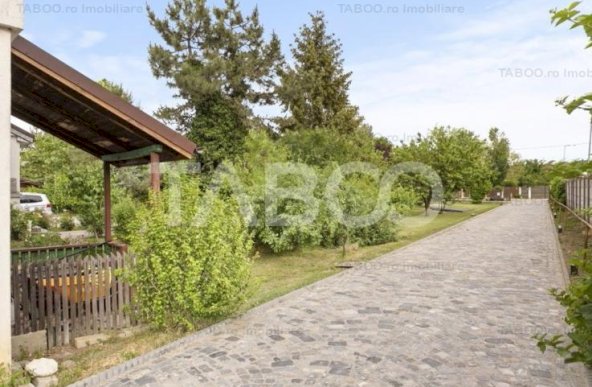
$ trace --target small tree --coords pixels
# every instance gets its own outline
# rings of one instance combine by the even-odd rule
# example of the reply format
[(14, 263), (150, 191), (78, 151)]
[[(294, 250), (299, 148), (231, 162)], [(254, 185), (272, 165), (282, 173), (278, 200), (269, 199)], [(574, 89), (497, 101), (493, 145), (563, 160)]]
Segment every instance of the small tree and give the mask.
[[(485, 142), (470, 131), (462, 128), (436, 127), (425, 137), (419, 135), (408, 144), (403, 145), (397, 149), (397, 158), (403, 161), (417, 161), (425, 164), (434, 169), (442, 181), (444, 197), (442, 203), (441, 210), (443, 210), (446, 202), (452, 200), (454, 194), (462, 189), (479, 190), (479, 193), (486, 191), (491, 185), (491, 171)], [(424, 192), (422, 196), (427, 198), (431, 195), (429, 191), (425, 192), (427, 185), (419, 181), (417, 186)]]
[(504, 181), (508, 172), (510, 164), (510, 145), (509, 141), (503, 132), (502, 132), (497, 128), (491, 128), (488, 135), (488, 151), (491, 165), (492, 175), (492, 184), (495, 186), (501, 185)]
[[(233, 311), (245, 299), (251, 264), (250, 256), (252, 241), (236, 205), (232, 202), (214, 196), (211, 192), (200, 194), (196, 181), (189, 181), (182, 184), (180, 204), (159, 195), (152, 196), (149, 205), (139, 211), (131, 227), (130, 248), (136, 259), (136, 265), (126, 273), (131, 285), (136, 289), (135, 296), (139, 318), (159, 328), (194, 329), (201, 320), (225, 315)], [(172, 205), (180, 205), (180, 219), (171, 219)], [(208, 202), (206, 218), (198, 218), (199, 210)]]

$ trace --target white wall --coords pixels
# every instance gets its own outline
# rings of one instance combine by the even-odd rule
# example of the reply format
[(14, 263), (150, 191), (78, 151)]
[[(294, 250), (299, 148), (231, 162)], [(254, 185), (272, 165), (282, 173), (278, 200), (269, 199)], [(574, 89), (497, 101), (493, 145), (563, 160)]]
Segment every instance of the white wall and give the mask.
[(10, 270), (10, 227), (9, 223), (10, 215), (10, 158), (11, 153), (10, 146), (11, 142), (10, 135), (11, 92), (11, 41), (22, 28), (23, 24), (23, 16), (19, 5), (21, 0), (0, 0), (0, 364), (10, 364), (11, 358), (11, 333)]
[(22, 9), (24, 1), (22, 0), (0, 0), (0, 28), (7, 28), (11, 30), (14, 38), (23, 28), (24, 19), (23, 16)]
[(10, 175), (11, 183), (11, 202), (16, 205), (19, 201), (20, 185), (20, 153), (21, 147), (19, 142), (16, 136), (11, 135), (10, 147), (11, 159), (10, 169), (11, 169)]

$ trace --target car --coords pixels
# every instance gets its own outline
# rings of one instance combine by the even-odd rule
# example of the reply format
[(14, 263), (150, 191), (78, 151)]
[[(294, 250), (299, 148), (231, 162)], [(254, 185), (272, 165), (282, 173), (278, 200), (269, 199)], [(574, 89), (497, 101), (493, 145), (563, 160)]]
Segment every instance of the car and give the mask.
[(20, 202), (18, 208), (24, 211), (40, 211), (46, 214), (52, 214), (52, 206), (48, 198), (45, 194), (29, 192), (21, 192)]

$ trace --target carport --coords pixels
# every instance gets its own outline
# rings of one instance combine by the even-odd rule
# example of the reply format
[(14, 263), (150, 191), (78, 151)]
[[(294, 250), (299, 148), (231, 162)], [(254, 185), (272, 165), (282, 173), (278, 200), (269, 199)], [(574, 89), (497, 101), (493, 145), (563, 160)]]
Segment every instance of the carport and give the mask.
[[(191, 159), (196, 151), (196, 145), (186, 138), (126, 101), (108, 91), (95, 82), (22, 37), (17, 36), (12, 42), (10, 49), (9, 77), (10, 102), (10, 114), (3, 113), (3, 121), (11, 115), (63, 140), (103, 161), (105, 240), (107, 244), (112, 243), (111, 222), (111, 168), (150, 164), (151, 187), (155, 192), (160, 190), (160, 176), (159, 163), (164, 162)], [(10, 297), (10, 258), (0, 266), (0, 308), (9, 317), (0, 319), (0, 364), (10, 358)], [(7, 205), (2, 196), (2, 216), (8, 217)], [(1, 254), (11, 256), (3, 243)], [(5, 243), (7, 228), (0, 230)], [(0, 54), (4, 55), (8, 50), (3, 50)]]
[(111, 241), (111, 209), (110, 186), (111, 166), (121, 167), (144, 164), (150, 164), (151, 188), (157, 192), (160, 188), (159, 162), (191, 159), (197, 146), (183, 136), (119, 97), (111, 93), (98, 84), (41, 49), (22, 37), (17, 37), (12, 44), (12, 115), (69, 143), (101, 159), (104, 165), (105, 237), (106, 241)]

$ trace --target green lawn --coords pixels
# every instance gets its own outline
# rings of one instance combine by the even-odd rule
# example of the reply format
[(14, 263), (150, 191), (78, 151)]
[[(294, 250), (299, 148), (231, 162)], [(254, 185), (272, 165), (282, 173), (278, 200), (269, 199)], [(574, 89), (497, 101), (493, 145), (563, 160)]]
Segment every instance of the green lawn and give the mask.
[[(422, 220), (423, 215), (415, 218), (399, 231), (399, 241), (376, 246), (362, 247), (354, 251), (348, 251), (345, 257), (342, 257), (342, 248), (326, 249), (317, 248), (282, 254), (262, 254), (255, 262), (252, 270), (254, 291), (243, 309), (246, 310), (296, 289), (341, 271), (334, 266), (340, 262), (367, 261), (401, 247), (474, 216), (499, 206), (499, 203), (485, 203), (478, 205), (467, 203), (457, 203), (449, 208), (465, 211), (463, 212), (449, 212), (429, 217), (427, 222)], [(422, 214), (424, 210), (418, 209), (417, 213)]]
[[(434, 216), (430, 222), (407, 222), (405, 227), (400, 230), (398, 241), (382, 245), (358, 248), (357, 250), (349, 250), (344, 258), (341, 249), (325, 249), (317, 248), (282, 254), (261, 254), (254, 262), (252, 273), (252, 291), (241, 312), (336, 273), (340, 270), (335, 268), (336, 263), (341, 262), (366, 261), (377, 257), (498, 206), (498, 203), (486, 203), (478, 205), (459, 203), (450, 207), (463, 210), (465, 212), (449, 212)], [(54, 351), (50, 356), (60, 361), (72, 360), (77, 364), (73, 367), (59, 372), (60, 386), (64, 386), (140, 355), (183, 336), (177, 332), (157, 332), (148, 330), (126, 338), (113, 338), (104, 343), (80, 350), (65, 348)]]

